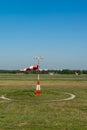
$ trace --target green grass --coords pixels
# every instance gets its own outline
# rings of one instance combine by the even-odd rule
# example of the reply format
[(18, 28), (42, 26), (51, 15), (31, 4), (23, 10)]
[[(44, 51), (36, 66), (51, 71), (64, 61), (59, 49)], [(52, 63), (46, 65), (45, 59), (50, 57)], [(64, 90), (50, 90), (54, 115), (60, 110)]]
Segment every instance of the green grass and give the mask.
[[(50, 76), (48, 75), (40, 75), (45, 78), (49, 78), (49, 80), (42, 80), (41, 83), (41, 95), (36, 97), (35, 92), (36, 84), (37, 80), (23, 80), (0, 80), (0, 96), (3, 95), (11, 99), (10, 101), (6, 100), (0, 99), (0, 130), (86, 130), (87, 128), (87, 81), (83, 80), (68, 80), (70, 79), (64, 80), (51, 80)], [(72, 100), (68, 101), (59, 101), (51, 102), (51, 100), (57, 100), (67, 98), (70, 96), (65, 92), (70, 93), (76, 94), (76, 98)], [(37, 75), (28, 75), (28, 76), (32, 77), (37, 77)], [(57, 76), (58, 75), (54, 75), (51, 77), (56, 78)], [(18, 75), (13, 75), (14, 78), (18, 77), (16, 76)], [(12, 75), (8, 75), (9, 78)], [(65, 77), (69, 77), (67, 74)], [(85, 75), (80, 76), (83, 78), (84, 76)], [(26, 76), (24, 75), (20, 75), (21, 78), (21, 76)], [(62, 75), (59, 76), (62, 77)]]
[[(77, 76), (74, 74), (68, 74), (70, 75), (62, 74), (58, 74), (52, 75), (44, 74), (40, 74), (40, 80), (44, 80), (44, 79), (48, 81), (49, 80), (65, 80), (63, 79), (68, 80), (68, 79), (71, 80), (69, 79), (74, 80), (87, 80), (87, 75), (86, 74), (82, 74)], [(0, 74), (0, 80), (36, 80), (37, 78), (37, 74)]]

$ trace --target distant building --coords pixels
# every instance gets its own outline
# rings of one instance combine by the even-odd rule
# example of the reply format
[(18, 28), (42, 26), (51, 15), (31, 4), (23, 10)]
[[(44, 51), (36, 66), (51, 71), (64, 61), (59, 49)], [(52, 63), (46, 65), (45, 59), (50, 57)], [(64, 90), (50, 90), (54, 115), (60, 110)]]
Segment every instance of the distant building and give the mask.
[(74, 74), (78, 76), (80, 74), (78, 72), (74, 72), (76, 73)]
[(49, 75), (54, 75), (54, 73), (49, 73)]

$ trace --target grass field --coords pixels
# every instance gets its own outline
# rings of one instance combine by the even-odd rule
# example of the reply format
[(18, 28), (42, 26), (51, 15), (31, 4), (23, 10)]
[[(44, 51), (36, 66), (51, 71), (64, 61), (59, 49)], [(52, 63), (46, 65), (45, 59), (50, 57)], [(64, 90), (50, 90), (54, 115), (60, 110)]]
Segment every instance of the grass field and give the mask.
[[(81, 75), (77, 76), (73, 75), (51, 75), (53, 76), (47, 75), (41, 75), (41, 95), (36, 97), (35, 92), (37, 80), (37, 75), (15, 74), (14, 75), (10, 74), (1, 74), (0, 77), (0, 96), (4, 95), (6, 97), (12, 99), (10, 100), (5, 100), (0, 98), (0, 130), (87, 130), (87, 75)], [(66, 93), (71, 93), (75, 95), (77, 97), (72, 100), (66, 101), (56, 101), (58, 100), (67, 98), (70, 96)], [(57, 100), (53, 102), (52, 100)]]

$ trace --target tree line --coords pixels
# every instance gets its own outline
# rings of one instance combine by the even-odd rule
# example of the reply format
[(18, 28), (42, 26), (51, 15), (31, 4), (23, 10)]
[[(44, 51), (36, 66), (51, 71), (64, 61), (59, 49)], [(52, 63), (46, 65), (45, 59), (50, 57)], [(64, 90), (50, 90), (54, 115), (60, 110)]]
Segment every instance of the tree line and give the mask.
[[(41, 70), (40, 73), (43, 74), (51, 74), (49, 73), (54, 74), (79, 74), (77, 75), (83, 74), (87, 74), (87, 70), (74, 70), (64, 69), (62, 70)], [(9, 74), (13, 74), (22, 73), (18, 70), (0, 70), (0, 74), (5, 74), (3, 73), (7, 74), (5, 73)], [(28, 71), (25, 71), (24, 74), (36, 74), (37, 72), (37, 70), (32, 70)]]

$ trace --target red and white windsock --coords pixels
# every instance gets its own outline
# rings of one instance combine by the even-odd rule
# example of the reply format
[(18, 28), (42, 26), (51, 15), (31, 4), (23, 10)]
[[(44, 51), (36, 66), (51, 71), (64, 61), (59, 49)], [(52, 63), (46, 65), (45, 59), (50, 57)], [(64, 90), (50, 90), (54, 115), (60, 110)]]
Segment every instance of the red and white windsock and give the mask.
[(38, 65), (33, 65), (35, 66), (31, 66), (20, 70), (20, 72), (23, 72), (31, 70), (37, 70), (38, 69)]

